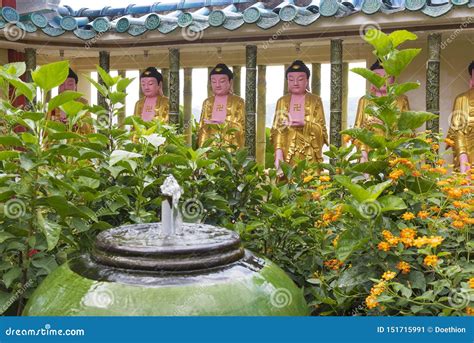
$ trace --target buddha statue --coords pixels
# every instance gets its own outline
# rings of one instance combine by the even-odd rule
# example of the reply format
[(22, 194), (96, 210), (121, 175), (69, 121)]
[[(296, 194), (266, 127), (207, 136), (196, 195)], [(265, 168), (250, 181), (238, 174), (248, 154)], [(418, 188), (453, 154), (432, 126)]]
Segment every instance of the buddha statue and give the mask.
[[(78, 83), (78, 77), (76, 73), (69, 67), (69, 73), (66, 79), (58, 88), (58, 93), (60, 94), (66, 91), (72, 91), (76, 92)], [(79, 122), (74, 125), (73, 130), (74, 132), (85, 135), (86, 134), (93, 133), (94, 129), (91, 123), (90, 113), (88, 113), (79, 120)], [(51, 120), (61, 122), (67, 125), (68, 121), (67, 115), (60, 108), (56, 108), (48, 113), (48, 119)], [(84, 104), (84, 105), (88, 105), (87, 100), (82, 97), (75, 100)]]
[(210, 71), (210, 81), (213, 95), (204, 100), (201, 113), (197, 143), (200, 148), (207, 140), (214, 138), (220, 128), (216, 125), (223, 125), (221, 132), (224, 143), (230, 147), (243, 148), (245, 144), (245, 103), (243, 99), (236, 95), (232, 94), (232, 88), (233, 72), (224, 64), (218, 64)]
[[(382, 135), (384, 134), (382, 130), (371, 127), (374, 124), (382, 124), (380, 120), (366, 113), (365, 110), (370, 103), (370, 102), (365, 95), (359, 99), (354, 128), (364, 128), (372, 130), (374, 133)], [(410, 108), (408, 99), (406, 95), (397, 96), (396, 105), (400, 111), (409, 111)], [(384, 84), (380, 89), (371, 84), (370, 89), (371, 95), (379, 97), (386, 96), (387, 94), (387, 88)], [(377, 60), (370, 68), (370, 70), (382, 77), (386, 77), (386, 72)], [(368, 147), (356, 141), (355, 144), (361, 152), (362, 155), (361, 162), (368, 162)], [(388, 81), (391, 85), (394, 81), (394, 77), (389, 77)]]
[(310, 74), (309, 68), (300, 60), (295, 60), (284, 73), (287, 81), (289, 94), (282, 96), (278, 101), (276, 107), (273, 125), (271, 131), (271, 137), (275, 152), (275, 167), (280, 170), (280, 163), (283, 161), (293, 165), (299, 160), (306, 160), (312, 162), (323, 162), (322, 150), (324, 144), (328, 144), (328, 138), (323, 107), (321, 99), (318, 95), (310, 93), (308, 89)]
[(144, 96), (135, 104), (134, 115), (139, 117), (146, 122), (156, 119), (160, 119), (162, 121), (167, 123), (169, 119), (169, 99), (163, 95), (162, 87), (163, 85), (163, 75), (154, 67), (148, 67), (140, 76), (140, 86)]
[(454, 142), (453, 145), (454, 160), (455, 164), (461, 173), (466, 173), (474, 163), (474, 61), (472, 61), (468, 67), (468, 71), (470, 80), (470, 89), (465, 92), (458, 95), (455, 99), (451, 116), (450, 127), (448, 133), (448, 138)]

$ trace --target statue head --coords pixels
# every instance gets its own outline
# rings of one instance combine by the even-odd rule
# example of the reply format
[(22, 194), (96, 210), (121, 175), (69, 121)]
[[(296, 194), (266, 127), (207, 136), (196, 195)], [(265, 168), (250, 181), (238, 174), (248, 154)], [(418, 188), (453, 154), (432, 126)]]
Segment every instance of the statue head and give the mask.
[(285, 76), (287, 80), (288, 90), (290, 94), (295, 95), (303, 95), (309, 88), (309, 83), (310, 71), (308, 67), (300, 60), (296, 60), (286, 69)]
[[(370, 67), (370, 70), (379, 75), (379, 76), (386, 77), (386, 73), (383, 67), (378, 60)], [(370, 92), (373, 94), (381, 96), (385, 96), (387, 92), (387, 88), (385, 84), (380, 88), (378, 88), (371, 84), (370, 88)], [(388, 81), (391, 85), (394, 81), (394, 77), (390, 76), (392, 77), (389, 77)]]
[(470, 78), (470, 88), (474, 88), (474, 61), (472, 61), (468, 67), (468, 70)]
[(163, 95), (162, 91), (163, 77), (161, 73), (157, 71), (156, 67), (148, 67), (140, 76), (140, 83), (141, 89), (145, 97), (149, 97), (152, 98)]
[(69, 67), (69, 72), (68, 76), (64, 82), (59, 86), (58, 91), (59, 93), (63, 93), (65, 91), (76, 91), (77, 89), (78, 77), (76, 73), (70, 68)]
[(231, 92), (232, 86), (233, 74), (231, 70), (226, 65), (221, 63), (216, 65), (211, 71), (210, 74), (211, 87), (214, 95), (219, 96), (223, 96), (227, 95)]

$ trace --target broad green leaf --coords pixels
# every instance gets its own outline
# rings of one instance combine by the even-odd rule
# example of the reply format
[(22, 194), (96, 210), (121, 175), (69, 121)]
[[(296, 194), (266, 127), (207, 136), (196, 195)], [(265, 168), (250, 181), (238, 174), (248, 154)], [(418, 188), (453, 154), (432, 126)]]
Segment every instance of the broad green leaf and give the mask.
[(392, 52), (387, 60), (383, 64), (385, 70), (389, 75), (397, 77), (401, 74), (417, 55), (420, 53), (421, 49), (404, 49), (406, 50), (396, 51)]
[(30, 133), (26, 132), (25, 132), (21, 134), (22, 139), (25, 143), (30, 144), (37, 144), (38, 140), (38, 138)]
[(6, 135), (4, 136), (0, 136), (0, 145), (5, 146), (22, 146), (23, 144), (23, 143), (19, 138), (15, 136)]
[(371, 84), (375, 85), (377, 88), (381, 88), (385, 83), (386, 82), (385, 78), (368, 69), (364, 68), (352, 68), (351, 71), (363, 77), (368, 80)]
[(412, 270), (414, 271), (411, 271), (408, 277), (409, 283), (410, 281), (411, 288), (415, 289), (419, 289), (424, 292), (426, 289), (426, 282), (424, 274), (421, 272), (416, 270)]
[(124, 92), (126, 89), (135, 78), (130, 78), (132, 79), (126, 78), (122, 78), (117, 84), (117, 91), (120, 92)]
[(37, 215), (37, 222), (40, 229), (45, 236), (47, 242), (48, 250), (49, 251), (55, 248), (59, 240), (60, 234), (62, 229), (60, 225), (56, 223), (51, 222), (43, 217), (43, 215), (38, 210)]
[(388, 35), (379, 30), (375, 29), (370, 29), (365, 33), (364, 40), (373, 46), (376, 50), (378, 56), (383, 56), (389, 53), (392, 47), (392, 42)]
[(103, 97), (107, 97), (108, 96), (108, 92), (107, 88), (103, 85), (99, 84), (98, 82), (94, 80), (90, 77), (86, 75), (84, 75), (87, 80), (94, 85), (94, 86), (99, 92)]
[(362, 202), (367, 199), (370, 198), (371, 194), (365, 189), (363, 187), (352, 182), (351, 178), (347, 176), (341, 175), (335, 175), (334, 180), (343, 186), (347, 188), (357, 201)]
[(359, 227), (352, 227), (342, 233), (339, 237), (337, 246), (336, 251), (336, 256), (339, 260), (344, 261), (350, 257), (354, 252), (366, 246), (369, 239), (362, 231)]
[(353, 165), (352, 169), (355, 171), (372, 175), (377, 175), (386, 170), (388, 166), (388, 162), (384, 161), (368, 161), (370, 162), (358, 163)]
[(166, 138), (163, 137), (157, 134), (150, 134), (152, 135), (144, 136), (143, 137), (143, 138), (156, 148), (157, 148), (166, 142)]
[(0, 243), (2, 243), (9, 239), (14, 238), (15, 238), (15, 236), (7, 232), (0, 232)]
[(61, 105), (61, 109), (69, 116), (75, 116), (86, 106), (81, 102), (75, 101), (71, 101)]
[(432, 113), (420, 111), (406, 111), (401, 113), (398, 123), (398, 128), (401, 130), (414, 130), (418, 128), (423, 125), (426, 121), (434, 119), (438, 117), (438, 116)]
[(48, 256), (40, 258), (36, 259), (33, 259), (31, 263), (35, 267), (41, 269), (45, 271), (41, 274), (47, 275), (51, 273), (58, 265), (55, 259), (55, 257), (51, 256)]
[(396, 30), (389, 34), (389, 37), (392, 43), (393, 48), (395, 48), (406, 41), (411, 40), (415, 40), (417, 39), (417, 35), (413, 33), (406, 30)]
[(346, 134), (358, 140), (372, 148), (385, 148), (386, 144), (384, 137), (377, 135), (373, 132), (367, 129), (363, 128), (351, 128), (353, 129), (348, 129), (341, 132), (341, 134)]
[[(15, 88), (16, 92), (16, 96), (24, 95), (30, 102), (33, 101), (33, 100), (36, 95), (36, 90), (35, 85), (24, 82), (19, 79), (11, 78), (7, 81)], [(4, 76), (1, 74), (0, 72), (0, 76)]]
[(125, 103), (126, 93), (118, 92), (110, 92), (109, 95), (109, 97), (112, 103), (115, 104), (119, 103), (123, 104)]
[(392, 182), (393, 181), (389, 180), (384, 182), (368, 187), (370, 188), (367, 188), (367, 191), (370, 195), (368, 199), (364, 199), (367, 200), (372, 201), (377, 200), (377, 199), (384, 190), (391, 186)]
[(24, 62), (15, 62), (13, 63), (6, 64), (3, 66), (3, 70), (8, 74), (14, 77), (18, 78), (23, 75), (26, 71), (26, 63)]
[(73, 132), (60, 132), (56, 133), (53, 133), (48, 136), (49, 139), (52, 140), (74, 139), (81, 139), (82, 137), (81, 135)]
[(63, 91), (65, 92), (59, 94), (50, 100), (48, 104), (48, 112), (52, 111), (52, 110), (57, 108), (64, 104), (77, 99), (81, 97), (82, 95), (81, 93), (72, 91)]
[(19, 152), (15, 151), (0, 151), (0, 161), (8, 160), (16, 158), (19, 156)]
[(21, 275), (21, 268), (19, 267), (13, 267), (7, 272), (3, 275), (2, 279), (4, 283), (6, 288), (10, 288), (10, 287), (15, 280), (19, 279), (19, 278)]
[(417, 89), (420, 87), (420, 83), (418, 82), (408, 82), (399, 84), (393, 86), (394, 90), (394, 94), (397, 96), (403, 95), (404, 94), (411, 90)]
[(43, 91), (47, 92), (51, 90), (56, 87), (60, 86), (66, 80), (69, 73), (69, 61), (60, 61), (41, 66), (31, 73), (33, 80)]
[(0, 315), (6, 312), (9, 308), (9, 306), (3, 306), (3, 305), (8, 303), (10, 299), (11, 299), (15, 296), (14, 294), (10, 294), (6, 292), (4, 292), (0, 290), (0, 305), (1, 303), (0, 310)]
[(384, 212), (392, 211), (403, 210), (407, 208), (407, 206), (403, 200), (402, 198), (392, 195), (385, 195), (387, 196), (379, 197), (378, 201), (381, 207), (381, 211)]
[(122, 150), (115, 150), (111, 153), (109, 163), (111, 167), (121, 161), (127, 161), (133, 158), (136, 158), (143, 157), (143, 155), (136, 153), (128, 151)]
[(114, 80), (104, 69), (97, 65), (96, 64), (96, 68), (99, 76), (107, 87), (110, 88), (115, 84)]

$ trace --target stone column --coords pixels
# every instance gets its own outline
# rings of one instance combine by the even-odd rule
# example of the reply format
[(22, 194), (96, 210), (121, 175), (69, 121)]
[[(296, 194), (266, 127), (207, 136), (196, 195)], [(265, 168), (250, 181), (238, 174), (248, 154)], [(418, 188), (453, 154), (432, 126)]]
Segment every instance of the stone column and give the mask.
[(337, 146), (341, 146), (341, 137), (340, 132), (342, 129), (342, 95), (343, 85), (342, 50), (342, 39), (332, 39), (331, 42), (331, 83), (330, 106), (330, 144)]
[(186, 142), (190, 147), (192, 144), (192, 120), (193, 122), (192, 113), (192, 68), (184, 68), (184, 110), (184, 121), (183, 125), (184, 127), (184, 131)]
[[(440, 57), (441, 37), (441, 33), (431, 33), (428, 37), (428, 59), (426, 75), (426, 111), (439, 115), (440, 111), (439, 104), (440, 76)], [(434, 134), (439, 132), (439, 118), (431, 120), (426, 123), (426, 130), (431, 130)]]
[(256, 154), (256, 95), (257, 51), (257, 45), (247, 45), (246, 48), (246, 115), (246, 121), (245, 144), (249, 152), (249, 157), (255, 158)]
[(36, 53), (36, 49), (30, 48), (25, 48), (25, 60), (26, 68), (25, 81), (28, 82), (32, 82), (31, 72), (36, 68), (37, 64), (36, 57), (37, 57)]
[[(110, 53), (107, 51), (100, 51), (99, 54), (99, 66), (103, 69), (108, 73), (110, 72)], [(107, 106), (105, 98), (99, 93), (101, 92), (97, 92), (98, 105), (102, 106), (104, 109)], [(104, 85), (104, 83), (99, 74), (98, 76), (98, 80), (99, 84)]]
[(342, 115), (341, 122), (342, 128), (343, 130), (348, 128), (348, 100), (349, 84), (348, 80), (349, 76), (349, 64), (345, 61), (342, 68), (343, 72), (342, 84)]
[(311, 92), (319, 96), (321, 95), (321, 63), (312, 63), (312, 69), (311, 88)]
[(170, 97), (169, 96), (169, 72), (170, 72), (168, 68), (162, 68), (161, 71), (163, 78), (163, 84), (162, 88), (164, 96)]
[(266, 65), (258, 65), (258, 90), (257, 113), (257, 124), (256, 147), (256, 162), (265, 165), (265, 157), (266, 135), (266, 70)]
[(234, 66), (232, 67), (234, 76), (233, 83), (233, 90), (235, 95), (240, 96), (241, 96), (241, 67), (239, 66)]
[(169, 118), (171, 124), (179, 124), (179, 90), (180, 92), (179, 83), (179, 78), (180, 56), (179, 49), (175, 48), (169, 48), (169, 63), (170, 67), (169, 78)]

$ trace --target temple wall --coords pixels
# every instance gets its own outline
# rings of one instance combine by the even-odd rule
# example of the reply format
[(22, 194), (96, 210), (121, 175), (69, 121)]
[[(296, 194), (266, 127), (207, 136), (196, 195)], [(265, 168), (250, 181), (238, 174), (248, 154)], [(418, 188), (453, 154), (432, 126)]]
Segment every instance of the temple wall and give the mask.
[(6, 49), (0, 49), (0, 65), (2, 65), (8, 63), (8, 50)]

